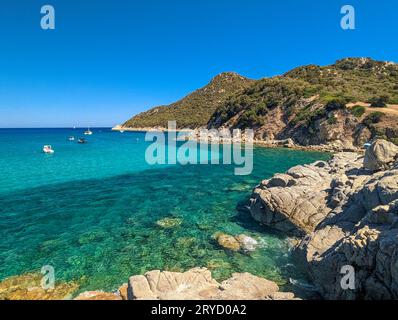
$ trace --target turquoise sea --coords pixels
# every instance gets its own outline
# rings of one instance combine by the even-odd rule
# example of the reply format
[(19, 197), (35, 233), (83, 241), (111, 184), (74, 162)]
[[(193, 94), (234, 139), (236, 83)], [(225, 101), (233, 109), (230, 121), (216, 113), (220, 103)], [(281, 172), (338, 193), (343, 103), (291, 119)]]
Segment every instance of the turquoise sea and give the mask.
[[(276, 281), (282, 285), (286, 284), (289, 277), (299, 278), (304, 275), (291, 263), (288, 242), (286, 238), (260, 226), (246, 213), (237, 209), (245, 203), (254, 187), (262, 180), (298, 164), (310, 163), (316, 160), (329, 158), (327, 154), (279, 149), (254, 148), (254, 170), (250, 176), (235, 176), (232, 165), (179, 165), (149, 166), (145, 161), (144, 153), (149, 143), (144, 141), (144, 133), (114, 132), (107, 128), (91, 129), (95, 133), (87, 138), (88, 143), (83, 145), (68, 140), (68, 136), (82, 137), (85, 129), (0, 129), (0, 279), (33, 271), (39, 271), (43, 265), (53, 265), (58, 280), (78, 280), (81, 284), (81, 290), (113, 290), (127, 281), (129, 276), (155, 269), (181, 271), (197, 266), (208, 267), (219, 281), (230, 276), (232, 272), (249, 272)], [(261, 245), (257, 251), (249, 254), (224, 251), (211, 237), (219, 231), (234, 235), (243, 233), (258, 239)], [(181, 224), (172, 228), (164, 229), (155, 222), (168, 217), (180, 219)], [(43, 154), (42, 146), (49, 143), (56, 152), (52, 155)]]

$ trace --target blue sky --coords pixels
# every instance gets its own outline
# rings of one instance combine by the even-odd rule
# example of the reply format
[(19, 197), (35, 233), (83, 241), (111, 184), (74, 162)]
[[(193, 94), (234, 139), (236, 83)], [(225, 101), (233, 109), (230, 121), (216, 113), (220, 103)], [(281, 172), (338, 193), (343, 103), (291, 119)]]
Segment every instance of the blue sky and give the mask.
[[(171, 103), (205, 84), (215, 75), (224, 71), (235, 71), (252, 79), (281, 74), (296, 66), (314, 63), (324, 65), (346, 56), (368, 56), (381, 60), (398, 61), (398, 2), (394, 0), (348, 0), (344, 1), (296, 0), (129, 0), (1, 0), (0, 8), (0, 127), (112, 126), (122, 122), (137, 113), (156, 105)], [(344, 32), (340, 27), (340, 8), (346, 4), (352, 4), (356, 10), (357, 30)], [(53, 4), (56, 14), (56, 30), (45, 31), (40, 28), (40, 9), (43, 4)]]

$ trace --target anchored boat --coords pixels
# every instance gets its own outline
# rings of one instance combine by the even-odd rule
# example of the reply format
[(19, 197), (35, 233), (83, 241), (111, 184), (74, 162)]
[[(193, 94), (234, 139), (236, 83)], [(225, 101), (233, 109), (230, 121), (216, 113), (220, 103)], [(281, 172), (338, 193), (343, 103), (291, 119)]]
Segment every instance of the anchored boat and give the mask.
[(53, 150), (51, 145), (45, 145), (43, 148), (43, 152), (49, 154), (53, 154), (54, 152), (54, 150)]

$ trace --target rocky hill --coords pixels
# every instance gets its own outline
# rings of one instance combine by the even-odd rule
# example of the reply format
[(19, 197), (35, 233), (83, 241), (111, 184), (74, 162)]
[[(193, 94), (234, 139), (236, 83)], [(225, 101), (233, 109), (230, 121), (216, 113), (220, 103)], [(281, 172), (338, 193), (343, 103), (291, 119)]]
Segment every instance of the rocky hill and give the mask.
[[(297, 68), (281, 76), (259, 80), (243, 92), (228, 99), (213, 115), (208, 125), (210, 127), (247, 128), (253, 128), (257, 139), (264, 140), (280, 140), (291, 138), (297, 143), (303, 145), (314, 145), (339, 140), (349, 145), (360, 145), (376, 136), (392, 140), (398, 138), (398, 130), (391, 126), (398, 118), (398, 112), (385, 112), (398, 103), (398, 65), (392, 63), (375, 61), (370, 59), (359, 59), (349, 58), (338, 61), (333, 65), (322, 67), (313, 65)], [(380, 108), (370, 108), (374, 106)]]
[(206, 126), (211, 116), (214, 112), (229, 96), (240, 92), (255, 81), (243, 77), (235, 73), (229, 72), (222, 73), (213, 78), (209, 84), (202, 88), (190, 94), (177, 102), (167, 106), (159, 106), (137, 115), (122, 125), (125, 128), (151, 128), (149, 127), (167, 128), (168, 121), (176, 120), (178, 128), (193, 128)]
[(295, 143), (302, 145), (326, 144), (335, 141), (340, 141), (348, 146), (359, 146), (377, 136), (398, 143), (398, 129), (396, 125), (398, 118), (398, 65), (390, 62), (375, 61), (369, 58), (346, 58), (328, 66), (319, 66), (313, 65), (296, 68), (281, 76), (253, 81), (232, 73), (224, 73), (214, 78), (209, 85), (195, 92), (172, 105), (155, 108), (136, 116), (122, 126), (131, 128), (154, 127), (167, 127), (167, 120), (176, 120), (179, 127), (188, 127), (192, 129), (206, 126), (210, 128), (251, 128), (255, 130), (255, 138), (259, 140), (283, 140), (291, 137)]

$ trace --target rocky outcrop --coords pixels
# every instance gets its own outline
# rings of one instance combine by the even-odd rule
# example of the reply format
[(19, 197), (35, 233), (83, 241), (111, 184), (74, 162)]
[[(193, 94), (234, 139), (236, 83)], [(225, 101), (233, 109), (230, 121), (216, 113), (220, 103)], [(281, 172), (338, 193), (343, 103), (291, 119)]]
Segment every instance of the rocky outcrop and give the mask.
[[(302, 236), (302, 240), (294, 251), (294, 255), (309, 273), (320, 294), (327, 299), (398, 299), (398, 169), (395, 165), (394, 147), (389, 145), (386, 141), (375, 141), (367, 151), (365, 159), (355, 154), (338, 154), (329, 161), (324, 163), (319, 162), (309, 166), (302, 166), (291, 169), (284, 175), (277, 175), (273, 178), (264, 182), (254, 190), (250, 207), (253, 218), (276, 229)], [(355, 272), (355, 289), (346, 289), (342, 284), (344, 274), (341, 273), (345, 266), (351, 266)], [(373, 166), (370, 172), (370, 162)]]
[[(43, 274), (38, 273), (26, 274), (8, 278), (0, 282), (0, 300), (58, 300), (71, 299), (75, 296), (74, 300), (289, 300), (296, 299), (293, 293), (287, 292), (280, 292), (277, 283), (246, 273), (234, 273), (232, 277), (220, 283), (213, 279), (210, 271), (205, 268), (195, 268), (183, 273), (154, 270), (142, 275), (133, 276), (115, 292), (95, 291), (85, 291), (77, 295), (80, 286), (74, 282), (56, 282), (54, 288), (44, 289), (41, 283)], [(238, 236), (243, 241), (249, 241), (242, 235)]]
[[(317, 226), (332, 210), (338, 199), (345, 196), (343, 193), (339, 193), (339, 186), (349, 179), (345, 172), (349, 175), (354, 173), (361, 168), (361, 157), (354, 153), (340, 153), (334, 157), (331, 161), (327, 162), (320, 161), (311, 165), (297, 166), (292, 168), (285, 174), (278, 174), (268, 180), (263, 181), (254, 191), (250, 203), (250, 210), (253, 218), (263, 224), (289, 234), (300, 236), (313, 231)], [(334, 194), (330, 195), (330, 189), (334, 187)]]
[(28, 273), (26, 274), (10, 277), (0, 282), (0, 300), (59, 300), (70, 299), (75, 291), (79, 289), (79, 284), (75, 282), (63, 282), (57, 281), (53, 288), (44, 289), (41, 282), (43, 278), (43, 274), (39, 273)]
[(376, 140), (367, 150), (365, 154), (364, 167), (372, 171), (385, 170), (389, 168), (396, 161), (398, 157), (398, 146), (390, 142), (383, 140)]
[(128, 284), (122, 285), (117, 292), (90, 291), (81, 293), (74, 300), (291, 300), (296, 299), (293, 293), (287, 292), (280, 292), (277, 284), (271, 281), (253, 275), (248, 273), (234, 273), (232, 277), (220, 283), (213, 279), (210, 271), (205, 268), (195, 268), (183, 273), (154, 270), (147, 273), (130, 277)]
[(154, 271), (149, 272), (144, 275), (130, 277), (128, 291), (128, 298), (131, 300), (150, 300), (154, 299), (163, 300), (238, 300), (293, 299), (294, 295), (290, 293), (279, 292), (279, 288), (277, 284), (262, 278), (257, 277), (248, 273), (234, 273), (231, 278), (220, 283), (213, 279), (210, 271), (205, 268), (195, 268), (183, 273)]

